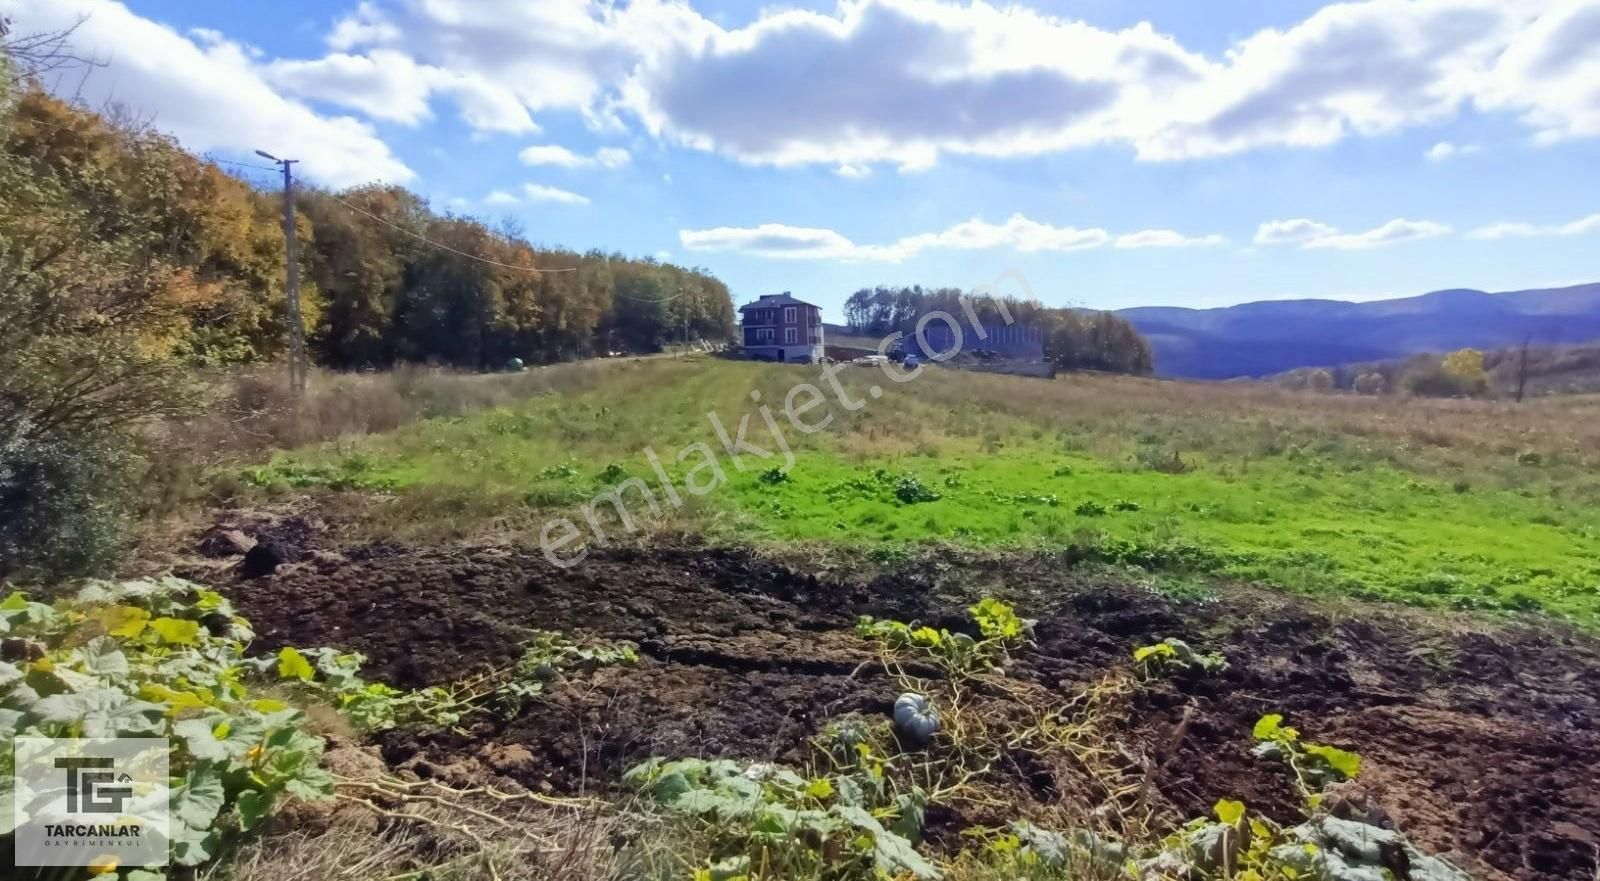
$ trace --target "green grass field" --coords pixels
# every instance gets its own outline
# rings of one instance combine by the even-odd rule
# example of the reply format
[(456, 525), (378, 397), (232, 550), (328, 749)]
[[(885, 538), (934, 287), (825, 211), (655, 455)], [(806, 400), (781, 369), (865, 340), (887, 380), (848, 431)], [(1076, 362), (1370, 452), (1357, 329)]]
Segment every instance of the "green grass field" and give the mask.
[[(658, 361), (615, 365), (604, 379), (580, 391), (547, 394), (505, 407), (282, 454), (248, 473), (253, 483), (279, 493), (314, 487), (393, 491), (398, 500), (374, 510), (372, 527), (402, 537), (494, 527), (534, 543), (549, 518), (568, 516), (587, 534), (581, 505), (631, 476), (649, 485), (664, 515), (654, 519), (636, 486), (622, 494), (631, 516), (652, 527), (688, 528), (728, 541), (834, 543), (892, 556), (924, 543), (1070, 550), (1079, 557), (1157, 571), (1264, 581), (1292, 589), (1395, 599), (1414, 604), (1552, 612), (1590, 627), (1600, 625), (1600, 449), (1593, 434), (1596, 402), (1584, 399), (1513, 404), (1380, 400), (1295, 394), (1253, 386), (1198, 385), (1102, 377), (1065, 377), (1052, 381), (966, 374), (932, 368), (910, 383), (892, 384), (876, 368), (849, 367), (838, 378), (855, 410), (847, 410), (812, 368), (720, 362)], [(745, 456), (739, 471), (705, 414), (715, 412), (731, 435), (746, 416), (750, 444), (777, 449), (757, 407), (770, 405), (795, 458)], [(805, 381), (817, 384), (827, 400), (805, 415), (806, 424), (832, 420), (814, 434), (801, 434), (781, 415), (786, 394)], [(644, 451), (656, 454), (684, 505), (673, 507)], [(700, 497), (686, 491), (686, 477), (702, 487), (716, 475), (705, 456), (712, 455), (726, 480)], [(599, 519), (611, 536), (622, 532), (607, 504)]]

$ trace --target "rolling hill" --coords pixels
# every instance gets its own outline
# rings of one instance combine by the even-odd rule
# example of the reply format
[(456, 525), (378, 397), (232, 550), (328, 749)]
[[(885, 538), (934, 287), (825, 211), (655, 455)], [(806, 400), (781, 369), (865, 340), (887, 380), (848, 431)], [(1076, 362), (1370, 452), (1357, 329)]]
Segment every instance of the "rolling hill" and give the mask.
[(1494, 349), (1520, 344), (1525, 337), (1544, 345), (1577, 343), (1600, 339), (1600, 282), (1564, 288), (1492, 293), (1463, 289), (1438, 291), (1415, 297), (1359, 303), (1330, 300), (1263, 301), (1216, 309), (1143, 307), (1119, 310), (1151, 341), (1160, 375), (1206, 379), (1265, 376), (1302, 367), (1380, 360), (1468, 347)]

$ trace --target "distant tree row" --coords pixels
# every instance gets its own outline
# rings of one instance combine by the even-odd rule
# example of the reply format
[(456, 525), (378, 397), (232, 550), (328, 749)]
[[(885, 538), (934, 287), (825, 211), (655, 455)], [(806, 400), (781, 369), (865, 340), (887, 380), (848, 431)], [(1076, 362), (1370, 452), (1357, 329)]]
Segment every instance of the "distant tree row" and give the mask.
[(325, 363), (339, 367), (383, 366), (399, 361), (429, 361), (473, 368), (497, 367), (512, 358), (552, 362), (613, 351), (652, 352), (681, 338), (723, 340), (731, 334), (734, 312), (728, 288), (708, 272), (598, 251), (583, 252), (533, 247), (511, 227), (494, 229), (473, 218), (432, 212), (419, 197), (399, 187), (371, 185), (337, 193), (309, 192), (297, 199), (298, 210), (310, 220), (309, 276), (320, 297), (320, 319), (313, 342)]
[(1276, 378), (1277, 383), (1286, 387), (1320, 392), (1349, 391), (1367, 395), (1400, 394), (1422, 397), (1480, 397), (1489, 394), (1492, 389), (1489, 359), (1482, 351), (1466, 348), (1443, 355), (1421, 354), (1402, 360), (1362, 363), (1326, 368), (1307, 368), (1291, 371)]
[[(1063, 369), (1086, 369), (1149, 376), (1154, 370), (1153, 354), (1147, 340), (1126, 320), (1110, 312), (1046, 307), (1034, 300), (979, 297), (972, 301), (980, 322), (1002, 324), (1001, 306), (1016, 325), (1039, 327), (1043, 331), (1045, 355)], [(846, 300), (844, 310), (847, 324), (858, 333), (881, 337), (896, 330), (911, 334), (918, 320), (933, 311), (943, 311), (966, 321), (966, 313), (960, 301), (966, 294), (956, 288), (880, 287), (855, 291)]]

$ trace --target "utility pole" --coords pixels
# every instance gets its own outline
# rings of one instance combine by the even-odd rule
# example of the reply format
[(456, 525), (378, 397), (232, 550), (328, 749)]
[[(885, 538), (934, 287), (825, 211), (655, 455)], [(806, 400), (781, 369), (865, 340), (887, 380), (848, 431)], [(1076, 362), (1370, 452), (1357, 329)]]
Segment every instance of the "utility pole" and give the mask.
[(258, 155), (280, 166), (283, 174), (283, 201), (284, 213), (283, 226), (286, 243), (286, 299), (290, 356), (290, 385), (292, 393), (298, 396), (304, 394), (308, 369), (306, 358), (303, 323), (301, 314), (299, 292), (299, 270), (294, 202), (292, 168), (299, 160), (280, 159), (262, 150), (256, 150)]

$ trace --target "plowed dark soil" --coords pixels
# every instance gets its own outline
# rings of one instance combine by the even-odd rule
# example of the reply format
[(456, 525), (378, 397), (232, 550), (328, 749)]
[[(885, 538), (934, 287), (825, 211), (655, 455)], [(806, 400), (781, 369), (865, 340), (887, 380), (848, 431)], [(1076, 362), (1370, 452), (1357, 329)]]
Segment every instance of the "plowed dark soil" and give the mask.
[[(271, 578), (221, 583), (259, 632), (263, 650), (283, 644), (341, 646), (367, 654), (369, 674), (403, 687), (439, 683), (514, 660), (531, 628), (638, 643), (640, 664), (603, 669), (557, 688), (548, 700), (512, 722), (480, 722), (467, 733), (392, 734), (384, 744), (387, 758), (425, 774), (499, 774), (546, 791), (606, 790), (626, 766), (651, 754), (798, 761), (825, 720), (846, 712), (886, 714), (898, 689), (852, 626), (860, 613), (967, 629), (964, 607), (981, 593), (997, 594), (1038, 620), (1036, 645), (1018, 653), (1002, 684), (976, 692), (999, 713), (1026, 714), (1030, 698), (1063, 700), (1128, 664), (1131, 649), (1172, 635), (1226, 654), (1232, 666), (1220, 677), (1142, 684), (1109, 721), (1126, 763), (1149, 779), (1149, 804), (1167, 821), (1206, 813), (1219, 797), (1235, 797), (1282, 820), (1295, 820), (1300, 801), (1283, 766), (1250, 755), (1252, 724), (1265, 712), (1282, 712), (1310, 738), (1357, 751), (1366, 759), (1360, 783), (1396, 827), (1483, 878), (1593, 880), (1600, 837), (1600, 649), (1594, 641), (1557, 627), (1505, 627), (1403, 614), (1387, 607), (1342, 607), (1336, 612), (1274, 593), (1228, 588), (1210, 602), (1175, 601), (1134, 586), (1088, 580), (1062, 560), (1044, 557), (925, 562), (867, 580), (820, 578), (737, 551), (675, 547), (599, 554), (577, 569), (557, 570), (537, 555), (510, 551), (374, 548), (287, 567)], [(1106, 796), (1103, 787), (1069, 767), (1045, 766), (1021, 752), (993, 774), (1013, 779), (1017, 813)], [(1003, 821), (979, 808), (929, 811), (932, 836), (947, 839), (966, 824)]]

